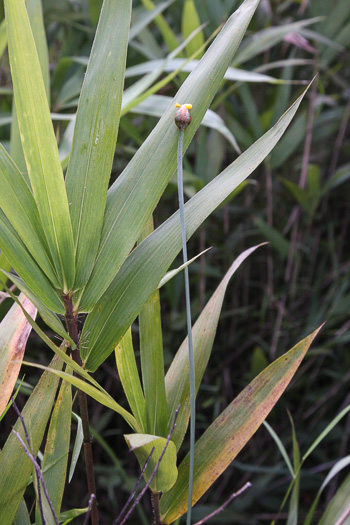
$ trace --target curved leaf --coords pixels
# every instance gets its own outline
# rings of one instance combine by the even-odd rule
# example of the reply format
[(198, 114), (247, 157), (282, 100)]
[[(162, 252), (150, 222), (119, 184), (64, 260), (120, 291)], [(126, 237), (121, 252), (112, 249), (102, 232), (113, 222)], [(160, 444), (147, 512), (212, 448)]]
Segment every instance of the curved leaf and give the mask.
[[(254, 379), (220, 415), (197, 442), (195, 446), (195, 463), (194, 486), (192, 504), (193, 506), (228, 466), (256, 431), (272, 409), (292, 379), (308, 349), (320, 329), (319, 328), (270, 365)], [(175, 485), (161, 500), (161, 509), (162, 519), (166, 524), (170, 524), (186, 512), (188, 504), (189, 455), (180, 464), (178, 479)]]
[[(142, 470), (154, 446), (154, 452), (144, 474), (147, 483), (162, 453), (167, 441), (167, 438), (146, 434), (130, 434), (124, 436), (129, 447), (135, 454)], [(157, 471), (150, 487), (153, 492), (167, 492), (175, 484), (178, 474), (176, 464), (177, 457), (176, 454), (176, 448), (173, 442), (169, 441), (165, 454), (160, 463)]]
[[(178, 130), (174, 124), (174, 105), (171, 103), (154, 130), (138, 151), (122, 174), (108, 191), (105, 215), (100, 247), (94, 268), (81, 300), (77, 297), (76, 306), (81, 311), (90, 311), (111, 282), (125, 258), (135, 243), (169, 181), (176, 167), (176, 147), (178, 136)], [(174, 102), (184, 103), (188, 102), (193, 104), (192, 122), (185, 135), (185, 149), (187, 148), (217, 90), (260, 0), (245, 0), (239, 9), (233, 14), (190, 76), (186, 80), (179, 91)]]
[(62, 169), (60, 164), (57, 145), (51, 119), (43, 80), (35, 44), (24, 2), (23, 0), (5, 0), (9, 54), (19, 127), (30, 180), (44, 231), (63, 290), (67, 292), (73, 286), (75, 266), (72, 231)]
[(0, 200), (0, 205), (4, 213), (7, 217), (32, 256), (57, 289), (59, 286), (56, 273), (54, 269), (52, 261), (48, 254), (48, 249), (35, 201), (32, 193), (25, 179), (11, 158), (0, 143), (0, 181), (1, 185)]
[[(178, 211), (150, 235), (130, 254), (108, 289), (96, 305), (92, 313), (88, 315), (82, 334), (89, 333), (89, 345), (82, 353), (82, 357), (88, 370), (95, 370), (106, 358), (138, 314), (145, 302), (157, 286), (181, 248), (181, 231), (179, 213)], [(273, 127), (218, 176), (194, 196), (185, 206), (187, 240), (191, 236), (210, 213), (230, 195), (268, 155), (283, 134), (294, 115), (305, 93), (303, 93)]]
[[(202, 312), (192, 329), (193, 337), (193, 344), (195, 363), (195, 371), (196, 393), (197, 393), (209, 360), (214, 340), (222, 306), (227, 287), (231, 278), (235, 272), (247, 257), (259, 247), (255, 246), (243, 252), (233, 263)], [(169, 417), (168, 418), (168, 429), (172, 426), (177, 408), (181, 405), (172, 439), (176, 445), (178, 451), (180, 447), (187, 429), (190, 415), (190, 406), (189, 402), (190, 392), (189, 364), (188, 353), (188, 340), (187, 336), (175, 356), (166, 375), (165, 382)]]
[(14, 269), (22, 278), (28, 286), (45, 304), (49, 308), (53, 311), (59, 313), (64, 313), (64, 309), (63, 302), (58, 293), (52, 286), (43, 272), (32, 258), (21, 240), (15, 230), (2, 211), (0, 209), (0, 247), (9, 262)]
[(79, 289), (85, 284), (91, 272), (99, 245), (109, 180), (115, 149), (119, 124), (128, 38), (132, 4), (131, 0), (105, 0), (102, 9), (82, 89), (77, 112), (72, 149), (66, 176), (66, 183), (76, 254), (76, 275), (74, 288)]

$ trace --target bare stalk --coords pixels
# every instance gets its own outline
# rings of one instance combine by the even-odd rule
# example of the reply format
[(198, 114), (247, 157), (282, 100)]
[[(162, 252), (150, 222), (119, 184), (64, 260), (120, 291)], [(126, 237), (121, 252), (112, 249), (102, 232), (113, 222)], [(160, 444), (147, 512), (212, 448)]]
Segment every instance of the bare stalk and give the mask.
[[(91, 501), (91, 521), (92, 525), (99, 525), (99, 518), (97, 508), (96, 489), (92, 448), (92, 438), (90, 433), (89, 420), (87, 401), (87, 397), (85, 393), (78, 389), (78, 398), (83, 430), (83, 439), (87, 481), (89, 496), (89, 505)], [(71, 351), (72, 358), (77, 364), (82, 365), (79, 349), (79, 335), (77, 319), (77, 315), (74, 311), (72, 296), (68, 294), (63, 294), (63, 298), (66, 312), (65, 315), (68, 333), (76, 345), (76, 349)]]

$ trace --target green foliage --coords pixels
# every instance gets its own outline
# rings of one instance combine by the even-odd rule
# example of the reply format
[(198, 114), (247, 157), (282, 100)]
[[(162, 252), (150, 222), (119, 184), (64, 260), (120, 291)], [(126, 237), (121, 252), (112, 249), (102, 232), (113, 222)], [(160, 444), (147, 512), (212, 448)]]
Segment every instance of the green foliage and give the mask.
[[(94, 399), (92, 423), (103, 453), (97, 456), (99, 509), (111, 518), (118, 514), (115, 489), (132, 488), (134, 475), (119, 462), (123, 432), (142, 468), (154, 445), (155, 451), (144, 477), (148, 481), (171, 431), (173, 435), (150, 490), (164, 492), (160, 504), (165, 523), (172, 523), (187, 510), (188, 468), (186, 433), (189, 419), (188, 339), (182, 342), (185, 321), (179, 277), (180, 223), (173, 199), (178, 132), (173, 122), (175, 102), (193, 104), (192, 122), (185, 135), (186, 229), (191, 248), (196, 254), (213, 244), (205, 259), (190, 259), (191, 285), (200, 289), (200, 297), (193, 300), (197, 403), (198, 407), (194, 504), (227, 467), (227, 478), (194, 508), (194, 520), (203, 518), (239, 482), (239, 468), (255, 487), (221, 514), (222, 523), (255, 523), (258, 512), (287, 512), (287, 524), (320, 522), (326, 524), (345, 515), (348, 489), (346, 435), (340, 427), (347, 407), (333, 421), (331, 416), (342, 405), (350, 362), (345, 350), (349, 341), (347, 317), (350, 301), (347, 233), (349, 169), (347, 125), (350, 117), (348, 63), (350, 11), (346, 0), (262, 5), (258, 0), (203, 2), (188, 0), (174, 2), (90, 0), (75, 4), (59, 0), (4, 0), (6, 20), (0, 23), (0, 51), (5, 87), (1, 88), (0, 169), (0, 265), (3, 282), (8, 277), (42, 317), (36, 324), (4, 284), (0, 309), (4, 318), (11, 296), (17, 321), (11, 324), (13, 338), (8, 335), (6, 316), (0, 330), (5, 350), (34, 328), (26, 348), (31, 362), (48, 363), (43, 344), (57, 354), (50, 366), (34, 365), (45, 370), (22, 412), (29, 430), (32, 453), (43, 452), (41, 467), (57, 515), (66, 497), (60, 522), (70, 522), (87, 511), (86, 489), (78, 486), (82, 429), (78, 430), (70, 475), (75, 490), (64, 491), (70, 442), (72, 386)], [(33, 467), (13, 433), (1, 445), (0, 470), (3, 474), (0, 501), (0, 523), (41, 523), (39, 507), (29, 515)], [(283, 355), (284, 351), (325, 321), (329, 319), (322, 340), (300, 364), (314, 333)], [(261, 430), (242, 451), (301, 365), (285, 399), (270, 414), (269, 441)], [(2, 379), (8, 391), (19, 387), (19, 401), (27, 390), (17, 382), (19, 363), (10, 380), (6, 372), (9, 352), (2, 358)], [(225, 302), (224, 298), (231, 275), (263, 239), (272, 244), (245, 262)], [(43, 330), (43, 323), (67, 342), (58, 348)], [(11, 408), (2, 420), (4, 441), (10, 430)], [(64, 353), (68, 345), (82, 360), (82, 366)], [(70, 323), (84, 313), (83, 321), (73, 334)], [(293, 415), (292, 432), (285, 422), (286, 407)], [(30, 383), (38, 382), (34, 366), (27, 369)], [(325, 480), (319, 472), (337, 457)], [(317, 78), (305, 97), (305, 84), (317, 73)], [(45, 496), (44, 507), (48, 523), (53, 519)], [(239, 451), (233, 476), (228, 467)], [(325, 488), (333, 498), (326, 510)], [(150, 521), (139, 507), (139, 522)], [(222, 21), (227, 23), (208, 47)], [(175, 430), (172, 422), (181, 403)], [(216, 282), (231, 267), (215, 291)], [(242, 253), (233, 264), (232, 253)], [(319, 445), (327, 435), (327, 448)], [(173, 262), (176, 270), (167, 273)]]

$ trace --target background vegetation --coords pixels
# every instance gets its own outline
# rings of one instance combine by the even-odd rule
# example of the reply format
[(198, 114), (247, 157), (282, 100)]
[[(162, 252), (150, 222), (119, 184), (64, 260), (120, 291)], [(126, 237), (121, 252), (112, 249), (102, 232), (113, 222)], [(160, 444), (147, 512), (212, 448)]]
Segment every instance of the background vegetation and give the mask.
[[(212, 249), (190, 267), (194, 320), (235, 257), (245, 249), (263, 241), (270, 241), (243, 264), (228, 290), (211, 359), (198, 396), (197, 430), (199, 435), (233, 398), (263, 368), (326, 320), (326, 325), (306, 357), (290, 387), (267, 420), (291, 457), (297, 441), (302, 455), (339, 412), (349, 404), (350, 363), (349, 344), (350, 279), (349, 238), (350, 216), (350, 138), (349, 133), (350, 99), (350, 5), (348, 0), (262, 1), (232, 66), (265, 74), (285, 82), (225, 80), (211, 107), (223, 120), (243, 151), (272, 126), (302, 90), (305, 82), (318, 75), (292, 124), (271, 155), (223, 206), (215, 212), (188, 244), (191, 257), (211, 245)], [(194, 508), (194, 518), (205, 516), (248, 480), (254, 485), (212, 523), (269, 523), (278, 514), (292, 477), (271, 433), (263, 426), (240, 454), (238, 458)], [(56, 129), (63, 157), (70, 147), (69, 122), (61, 117), (75, 112), (98, 16), (100, 1), (45, 0), (43, 6), (51, 72), (51, 109), (57, 116)], [(139, 472), (135, 458), (127, 452), (122, 433), (129, 432), (119, 416), (94, 402), (90, 402), (101, 523), (109, 523), (128, 496)], [(192, 195), (238, 156), (232, 143), (215, 130), (201, 126), (187, 152), (185, 162), (186, 194)], [(190, 3), (179, 0), (156, 4), (181, 42), (199, 23), (206, 23), (195, 42), (180, 53), (189, 57), (241, 3), (235, 0), (203, 0), (195, 2), (198, 24), (189, 10)], [(304, 518), (329, 470), (338, 461), (349, 454), (350, 417), (346, 415), (304, 463), (300, 481), (300, 515)], [(152, 1), (134, 1), (133, 32), (127, 59), (127, 68), (135, 67), (141, 79), (141, 65), (167, 56), (171, 50), (157, 18), (146, 16)], [(115, 180), (156, 124), (151, 98), (146, 109), (122, 116), (111, 182)], [(169, 282), (161, 292), (166, 367), (185, 334), (184, 294), (180, 275)], [(12, 99), (8, 59), (5, 51), (1, 63), (0, 141), (5, 145), (10, 140)], [(96, 371), (95, 378), (122, 404), (126, 405), (112, 356)], [(78, 462), (78, 472), (63, 500), (66, 509), (87, 505), (83, 464)], [(176, 183), (171, 182), (154, 215), (157, 226), (177, 209)], [(47, 365), (52, 357), (40, 339), (33, 332), (27, 346), (27, 359)], [(321, 496), (317, 520), (348, 472), (348, 468), (332, 479)], [(40, 374), (34, 369), (28, 369), (17, 400), (21, 408)], [(172, 97), (187, 74), (182, 71), (158, 87), (157, 94)], [(1, 426), (1, 446), (16, 417), (9, 411)], [(281, 510), (280, 523), (292, 516), (288, 505)], [(2, 317), (11, 304), (4, 300), (0, 306)], [(136, 82), (130, 68), (126, 88)], [(147, 523), (139, 513), (132, 523)], [(294, 438), (289, 413), (294, 421)], [(137, 342), (137, 325), (133, 331)], [(168, 70), (176, 66), (170, 61)]]

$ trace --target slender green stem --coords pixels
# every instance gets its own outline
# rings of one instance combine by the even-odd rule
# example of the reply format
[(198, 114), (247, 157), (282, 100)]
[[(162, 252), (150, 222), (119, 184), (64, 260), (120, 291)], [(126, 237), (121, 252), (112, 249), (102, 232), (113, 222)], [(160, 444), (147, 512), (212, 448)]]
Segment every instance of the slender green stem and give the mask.
[[(189, 478), (188, 506), (187, 517), (187, 525), (191, 524), (193, 486), (194, 468), (195, 425), (195, 370), (192, 331), (190, 298), (189, 279), (188, 265), (184, 268), (185, 276), (186, 313), (187, 317), (188, 340), (189, 356), (190, 384), (190, 455)], [(182, 160), (183, 150), (184, 130), (180, 130), (178, 143), (177, 164), (178, 193), (181, 224), (183, 259), (184, 264), (188, 262), (186, 239), (185, 219), (184, 208), (183, 179), (183, 173)]]

